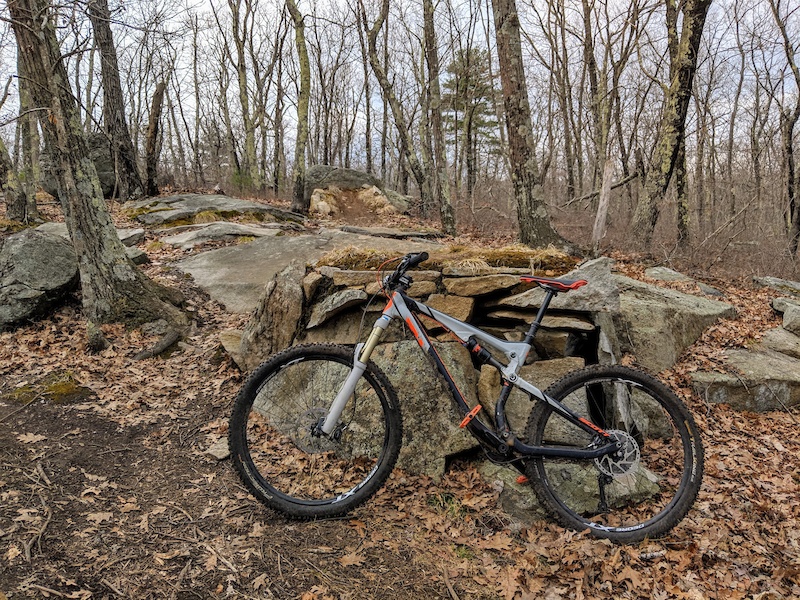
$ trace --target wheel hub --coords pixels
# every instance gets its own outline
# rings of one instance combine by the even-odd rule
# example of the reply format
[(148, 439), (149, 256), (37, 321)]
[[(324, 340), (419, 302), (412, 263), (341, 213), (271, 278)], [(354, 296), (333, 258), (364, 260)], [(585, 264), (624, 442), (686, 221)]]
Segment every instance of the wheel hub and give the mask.
[(604, 474), (614, 478), (620, 477), (633, 470), (640, 463), (640, 453), (639, 446), (634, 437), (625, 431), (619, 430), (609, 430), (608, 432), (613, 440), (619, 444), (620, 448), (616, 451), (598, 458), (594, 462), (598, 469)]

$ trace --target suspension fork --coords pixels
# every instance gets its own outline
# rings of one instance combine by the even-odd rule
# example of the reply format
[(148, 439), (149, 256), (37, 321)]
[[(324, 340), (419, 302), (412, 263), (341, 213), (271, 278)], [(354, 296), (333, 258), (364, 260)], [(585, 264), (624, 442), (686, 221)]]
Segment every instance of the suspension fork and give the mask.
[(323, 418), (322, 423), (315, 426), (314, 430), (327, 436), (331, 435), (336, 427), (345, 406), (354, 393), (358, 381), (365, 371), (372, 353), (392, 319), (388, 313), (391, 306), (391, 302), (376, 322), (369, 337), (366, 342), (357, 344), (355, 348), (353, 368), (332, 403), (327, 415)]

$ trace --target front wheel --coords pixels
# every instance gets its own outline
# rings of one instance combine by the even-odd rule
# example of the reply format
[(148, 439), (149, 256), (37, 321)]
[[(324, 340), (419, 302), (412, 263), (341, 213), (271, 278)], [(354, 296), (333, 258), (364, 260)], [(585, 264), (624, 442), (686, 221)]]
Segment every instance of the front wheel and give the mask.
[(255, 370), (244, 384), (236, 399), (230, 422), (229, 443), (234, 465), (247, 488), (262, 502), (290, 517), (303, 519), (332, 517), (345, 514), (374, 494), (387, 479), (398, 457), (402, 436), (401, 416), (396, 394), (386, 377), (374, 364), (370, 363), (348, 401), (337, 425), (329, 436), (320, 433), (317, 426), (326, 415), (334, 398), (352, 369), (354, 356), (352, 348), (323, 344), (292, 347), (274, 356)]
[[(668, 387), (648, 374), (618, 365), (588, 367), (572, 373), (553, 384), (545, 393), (611, 435), (621, 446), (617, 452), (595, 459), (539, 457), (527, 462), (527, 475), (539, 500), (563, 526), (580, 530), (588, 528), (596, 536), (629, 543), (662, 535), (676, 525), (687, 513), (699, 492), (703, 471), (703, 448), (697, 427), (687, 408)], [(532, 410), (526, 430), (527, 443), (537, 446), (557, 446), (573, 448), (591, 448), (605, 444), (599, 435), (589, 433), (567, 420), (546, 403), (540, 402)]]

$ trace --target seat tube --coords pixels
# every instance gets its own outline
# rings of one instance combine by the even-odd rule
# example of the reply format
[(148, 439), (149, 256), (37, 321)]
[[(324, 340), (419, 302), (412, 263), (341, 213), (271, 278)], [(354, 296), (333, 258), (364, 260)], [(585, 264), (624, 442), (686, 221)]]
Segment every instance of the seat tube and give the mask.
[(523, 342), (529, 345), (531, 344), (541, 325), (544, 316), (552, 299), (557, 293), (551, 289), (547, 289), (546, 292), (545, 297), (534, 321), (532, 322)]

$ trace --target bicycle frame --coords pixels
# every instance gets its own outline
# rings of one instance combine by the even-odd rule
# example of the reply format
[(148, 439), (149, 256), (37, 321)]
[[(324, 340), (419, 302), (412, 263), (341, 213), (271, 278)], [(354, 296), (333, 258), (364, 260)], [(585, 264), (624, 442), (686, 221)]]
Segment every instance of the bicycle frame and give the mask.
[[(545, 312), (555, 294), (555, 290), (547, 289), (545, 299), (523, 342), (511, 342), (500, 339), (478, 328), (412, 299), (400, 288), (393, 291), (381, 315), (377, 320), (367, 341), (356, 346), (353, 369), (334, 400), (320, 428), (321, 433), (329, 435), (333, 432), (344, 408), (384, 332), (393, 319), (402, 318), (421, 348), (431, 357), (438, 371), (444, 379), (459, 410), (465, 416), (460, 426), (467, 428), (473, 436), (497, 452), (522, 471), (521, 458), (546, 456), (585, 459), (595, 459), (618, 450), (619, 444), (607, 432), (581, 417), (521, 377), (518, 373), (528, 357), (533, 339), (540, 326)], [(478, 404), (474, 409), (469, 406), (428, 336), (417, 315), (423, 315), (435, 321), (449, 331), (471, 352), (478, 356), (481, 361), (498, 369), (503, 386), (495, 408), (496, 430), (487, 427), (482, 421), (475, 418), (482, 406)], [(550, 446), (530, 446), (520, 441), (511, 430), (505, 416), (505, 405), (513, 387), (517, 387), (540, 401), (547, 403), (566, 420), (605, 443), (585, 448)], [(497, 349), (505, 355), (506, 365), (495, 359), (481, 344)]]

